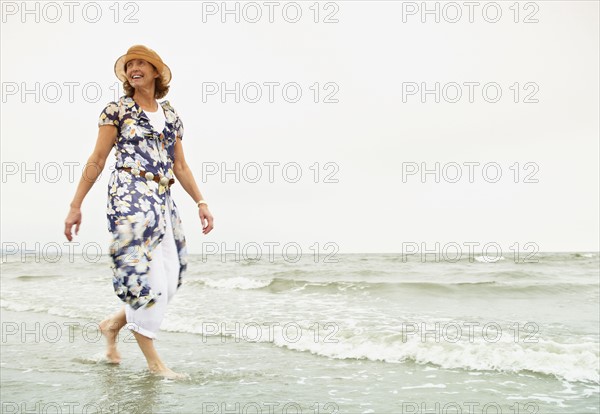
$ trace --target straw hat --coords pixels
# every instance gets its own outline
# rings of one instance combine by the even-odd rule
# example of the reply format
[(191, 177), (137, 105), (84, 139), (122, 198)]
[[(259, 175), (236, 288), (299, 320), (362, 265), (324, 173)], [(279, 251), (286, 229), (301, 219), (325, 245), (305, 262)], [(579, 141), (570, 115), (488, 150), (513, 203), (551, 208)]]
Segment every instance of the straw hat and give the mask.
[(117, 77), (119, 79), (123, 82), (127, 79), (126, 77), (125, 66), (128, 61), (135, 59), (142, 59), (150, 63), (155, 66), (158, 72), (163, 79), (166, 85), (170, 82), (172, 75), (169, 68), (155, 51), (143, 45), (135, 45), (130, 47), (125, 55), (120, 56), (116, 61), (114, 66), (114, 70)]

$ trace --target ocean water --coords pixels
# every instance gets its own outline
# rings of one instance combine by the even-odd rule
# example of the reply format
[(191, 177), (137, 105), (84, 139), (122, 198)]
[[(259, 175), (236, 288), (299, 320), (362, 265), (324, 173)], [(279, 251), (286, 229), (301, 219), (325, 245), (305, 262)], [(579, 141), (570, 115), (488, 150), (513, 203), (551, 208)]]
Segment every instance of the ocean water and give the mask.
[(147, 373), (144, 360), (131, 335), (123, 331), (118, 340), (124, 360), (119, 367), (103, 363), (104, 340), (98, 334), (97, 323), (122, 305), (112, 291), (109, 257), (103, 256), (93, 262), (78, 256), (53, 263), (28, 254), (25, 261), (15, 255), (3, 257), (0, 300), (2, 322), (1, 383), (2, 412), (99, 412), (220, 413), (225, 412), (310, 413), (598, 413), (600, 409), (600, 297), (600, 265), (598, 253), (537, 253), (532, 263), (517, 263), (509, 257), (493, 261), (483, 257), (465, 258), (455, 263), (427, 261), (390, 254), (337, 254), (332, 262), (305, 257), (294, 263), (282, 259), (246, 261), (191, 255), (184, 283), (171, 303), (155, 346), (170, 368), (190, 374), (187, 381), (160, 380)]

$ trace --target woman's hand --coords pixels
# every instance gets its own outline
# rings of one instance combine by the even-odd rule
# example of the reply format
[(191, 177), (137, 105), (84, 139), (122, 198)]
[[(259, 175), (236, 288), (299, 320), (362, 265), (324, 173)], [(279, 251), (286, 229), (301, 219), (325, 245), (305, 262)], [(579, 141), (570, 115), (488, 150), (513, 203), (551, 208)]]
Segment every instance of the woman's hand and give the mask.
[(81, 222), (82, 217), (81, 213), (80, 208), (71, 207), (67, 216), (65, 220), (65, 229), (64, 233), (68, 240), (72, 242), (72, 226), (76, 224), (75, 233), (77, 236)]
[(199, 208), (199, 215), (201, 223), (203, 228), (202, 232), (207, 235), (213, 228), (213, 217), (208, 208), (205, 204), (201, 204)]

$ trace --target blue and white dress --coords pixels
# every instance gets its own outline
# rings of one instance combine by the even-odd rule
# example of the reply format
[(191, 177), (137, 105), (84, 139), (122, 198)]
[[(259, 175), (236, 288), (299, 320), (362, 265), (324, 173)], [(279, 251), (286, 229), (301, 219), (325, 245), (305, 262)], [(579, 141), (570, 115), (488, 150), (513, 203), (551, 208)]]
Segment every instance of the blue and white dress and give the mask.
[(109, 230), (112, 236), (110, 251), (114, 290), (118, 297), (135, 310), (146, 305), (153, 305), (161, 294), (166, 293), (153, 290), (148, 278), (149, 266), (154, 248), (162, 241), (166, 230), (165, 213), (170, 211), (174, 237), (179, 259), (179, 277), (177, 288), (181, 287), (183, 274), (187, 267), (187, 254), (186, 241), (178, 208), (170, 195), (170, 189), (166, 186), (131, 173), (120, 168), (132, 167), (158, 175), (173, 179), (174, 148), (176, 137), (183, 138), (183, 124), (178, 114), (167, 100), (160, 103), (165, 115), (165, 125), (163, 131), (155, 131), (151, 124), (148, 117), (132, 98), (123, 95), (118, 102), (109, 102), (100, 114), (98, 125), (114, 125), (119, 129), (114, 147), (116, 160), (115, 169), (111, 174), (108, 186), (107, 217)]

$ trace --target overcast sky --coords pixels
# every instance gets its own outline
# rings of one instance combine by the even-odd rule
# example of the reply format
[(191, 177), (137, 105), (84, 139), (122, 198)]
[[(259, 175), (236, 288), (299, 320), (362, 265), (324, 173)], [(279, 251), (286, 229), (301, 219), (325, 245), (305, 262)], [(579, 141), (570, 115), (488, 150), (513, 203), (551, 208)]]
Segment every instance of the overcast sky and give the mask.
[[(183, 145), (187, 160), (215, 219), (215, 230), (203, 236), (194, 202), (177, 182), (171, 190), (182, 216), (190, 253), (200, 253), (210, 242), (229, 249), (272, 242), (297, 244), (305, 252), (332, 242), (340, 252), (401, 252), (407, 245), (498, 244), (507, 257), (516, 244), (545, 251), (599, 251), (599, 7), (596, 1), (540, 1), (512, 6), (514, 2), (481, 2), (472, 11), (462, 3), (427, 2), (429, 10), (439, 9), (439, 23), (434, 13), (421, 15), (422, 2), (365, 1), (309, 2), (279, 2), (271, 11), (266, 3), (227, 2), (227, 7), (240, 13), (221, 15), (222, 2), (154, 2), (78, 3), (71, 9), (64, 3), (29, 2), (24, 14), (22, 2), (2, 2), (1, 53), (2, 100), (1, 119), (2, 195), (2, 243), (24, 243), (25, 249), (54, 242), (65, 247), (64, 221), (83, 166), (95, 146), (98, 117), (103, 107), (122, 92), (113, 71), (114, 61), (133, 44), (145, 44), (158, 52), (174, 73), (168, 98), (179, 113), (185, 126)], [(106, 217), (107, 185), (114, 151), (104, 172), (83, 203), (83, 224), (75, 242), (109, 245)], [(240, 177), (220, 174), (225, 169), (234, 171), (239, 164)], [(239, 86), (239, 103), (233, 93), (221, 95), (224, 90), (233, 91)]]

